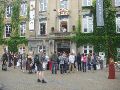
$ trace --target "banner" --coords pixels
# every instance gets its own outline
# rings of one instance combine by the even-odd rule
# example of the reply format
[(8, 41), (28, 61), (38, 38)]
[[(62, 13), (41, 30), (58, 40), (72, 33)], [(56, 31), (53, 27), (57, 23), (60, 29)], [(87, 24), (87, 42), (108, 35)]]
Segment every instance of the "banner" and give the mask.
[(97, 26), (104, 26), (104, 22), (103, 13), (103, 0), (96, 0), (96, 14)]
[(35, 13), (35, 0), (30, 0), (30, 10), (29, 17), (30, 15), (29, 25), (29, 29), (30, 31), (34, 31), (34, 25)]

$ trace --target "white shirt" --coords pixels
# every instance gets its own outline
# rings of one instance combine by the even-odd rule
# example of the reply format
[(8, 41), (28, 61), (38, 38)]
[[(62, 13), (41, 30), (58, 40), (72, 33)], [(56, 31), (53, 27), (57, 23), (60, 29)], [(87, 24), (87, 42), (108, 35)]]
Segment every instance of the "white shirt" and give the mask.
[(74, 63), (75, 59), (75, 56), (73, 55), (69, 55), (69, 61), (70, 63)]
[(104, 55), (101, 55), (101, 60), (104, 60)]

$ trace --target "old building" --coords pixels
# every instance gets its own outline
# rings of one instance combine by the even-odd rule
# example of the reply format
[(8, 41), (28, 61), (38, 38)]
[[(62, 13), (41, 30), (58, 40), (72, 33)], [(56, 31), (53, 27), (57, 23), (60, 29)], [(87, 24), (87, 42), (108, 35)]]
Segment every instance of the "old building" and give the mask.
[[(91, 33), (94, 31), (93, 28), (93, 12), (91, 12), (91, 8), (93, 5), (93, 1), (96, 1), (94, 0), (21, 0), (21, 8), (20, 16), (21, 20), (20, 31), (20, 36), (23, 37), (27, 37), (28, 41), (28, 47), (21, 45), (19, 47), (19, 52), (23, 52), (24, 50), (29, 51), (33, 51), (38, 54), (41, 49), (45, 51), (49, 56), (51, 54), (49, 53), (56, 51), (60, 52), (65, 51), (69, 53), (70, 52), (74, 52), (75, 54), (78, 50), (79, 51), (82, 53), (86, 53), (93, 52), (93, 48), (95, 47), (89, 44), (80, 46), (79, 48), (76, 47), (76, 43), (70, 40), (69, 37), (73, 36), (74, 35), (74, 31), (78, 28), (78, 21), (80, 17), (81, 23), (81, 32), (86, 33)], [(7, 0), (10, 2), (7, 2), (5, 17), (4, 21), (5, 25), (3, 38), (9, 38), (11, 29), (11, 24), (10, 26), (11, 21), (12, 7), (12, 0)], [(116, 14), (116, 32), (120, 34), (120, 0), (112, 0), (113, 2), (113, 7), (114, 5), (117, 11)], [(4, 48), (6, 48), (7, 51), (7, 47), (6, 45), (2, 45), (1, 47), (0, 45), (0, 54), (3, 53)], [(118, 54), (119, 56), (120, 54), (120, 48), (117, 48)], [(29, 23), (26, 19), (27, 16), (29, 16)], [(27, 11), (27, 9), (29, 5), (29, 9)]]
[[(28, 38), (29, 32), (28, 33), (29, 30), (28, 24), (29, 26), (29, 24), (26, 18), (27, 18), (27, 10), (29, 3), (28, 5), (29, 1), (28, 3), (29, 0), (21, 0), (20, 3), (20, 26), (18, 27), (20, 27), (19, 31), (20, 37), (24, 37)], [(12, 12), (12, 8), (13, 0), (6, 0), (8, 1), (4, 2), (5, 11), (4, 22), (4, 29), (3, 38), (7, 39), (5, 40), (9, 39), (12, 31), (11, 32), (12, 28), (11, 21)], [(18, 48), (19, 52), (23, 53), (23, 51), (27, 51), (27, 45), (26, 47), (23, 43), (22, 45), (19, 45)], [(5, 50), (8, 51), (8, 46), (4, 44), (0, 46), (0, 56)]]
[[(70, 52), (74, 52), (75, 54), (77, 50), (76, 46), (76, 43), (72, 42), (68, 37), (72, 36), (77, 27), (79, 18), (82, 17), (82, 32), (85, 33), (92, 33), (93, 31), (93, 16), (89, 9), (86, 9), (82, 10), (82, 7), (87, 6), (92, 6), (92, 0), (83, 0), (85, 1), (77, 0), (30, 0), (30, 21), (29, 28), (31, 35), (30, 33), (28, 48), (29, 46), (29, 50), (35, 51), (37, 54), (41, 48), (42, 49), (48, 54), (49, 54), (52, 52), (56, 51), (60, 52), (65, 51), (69, 53)], [(82, 52), (86, 52), (86, 53), (93, 50), (93, 46), (88, 45), (84, 45), (86, 46), (81, 47)], [(35, 26), (33, 27), (30, 26)]]

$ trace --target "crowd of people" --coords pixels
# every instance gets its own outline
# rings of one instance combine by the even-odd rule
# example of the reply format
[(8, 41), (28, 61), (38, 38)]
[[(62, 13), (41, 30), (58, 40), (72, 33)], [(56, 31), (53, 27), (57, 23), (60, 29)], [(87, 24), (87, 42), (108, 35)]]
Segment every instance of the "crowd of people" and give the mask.
[(2, 62), (2, 66), (7, 65), (9, 67), (14, 67), (14, 69), (19, 68), (24, 72), (33, 73), (33, 72), (37, 73), (37, 82), (48, 83), (45, 81), (44, 72), (46, 69), (51, 71), (52, 74), (57, 74), (59, 70), (60, 74), (69, 73), (74, 73), (76, 71), (80, 71), (85, 72), (89, 70), (90, 71), (92, 70), (103, 69), (103, 58), (99, 56), (94, 53), (90, 53), (88, 54), (82, 53), (84, 54), (77, 53), (77, 55), (74, 55), (76, 54), (72, 52), (68, 54), (69, 53), (63, 52), (56, 52), (56, 51), (49, 56), (42, 50), (40, 50), (40, 53), (36, 54), (32, 52), (27, 53), (29, 54), (23, 53), (24, 54), (16, 53), (6, 52), (3, 54), (1, 59), (3, 63)]

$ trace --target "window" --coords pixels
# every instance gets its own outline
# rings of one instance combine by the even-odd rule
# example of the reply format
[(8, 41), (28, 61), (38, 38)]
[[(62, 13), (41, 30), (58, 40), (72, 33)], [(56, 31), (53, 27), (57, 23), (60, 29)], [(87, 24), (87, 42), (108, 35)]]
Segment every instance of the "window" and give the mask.
[(19, 53), (22, 54), (25, 52), (25, 47), (19, 47)]
[(68, 9), (68, 0), (60, 0), (60, 8)]
[(116, 17), (116, 32), (119, 33), (120, 33), (120, 14), (117, 14)]
[(92, 53), (93, 53), (93, 46), (89, 45), (84, 45), (83, 48), (83, 53), (87, 54)]
[(21, 5), (20, 9), (21, 7), (20, 12), (21, 17), (22, 16), (26, 16), (27, 14), (27, 4), (28, 3), (25, 2), (21, 3)]
[(120, 61), (120, 48), (117, 48), (117, 60)]
[(46, 23), (45, 22), (41, 22), (40, 25), (40, 35), (45, 35), (46, 33)]
[(11, 25), (10, 24), (6, 24), (5, 27), (5, 37), (10, 37), (11, 29)]
[(8, 46), (4, 46), (3, 50), (4, 48), (4, 52), (8, 52)]
[(6, 17), (11, 17), (12, 11), (12, 6), (10, 5), (9, 4), (6, 8)]
[(82, 6), (92, 6), (92, 0), (82, 0)]
[(47, 9), (47, 0), (40, 0), (40, 11), (46, 11)]
[(62, 32), (68, 32), (68, 17), (62, 16), (60, 16), (59, 26), (60, 24), (59, 29), (59, 31)]
[(92, 14), (85, 14), (83, 15), (82, 24), (82, 32), (87, 33), (92, 33), (93, 31), (93, 18)]
[(25, 36), (26, 28), (26, 24), (27, 23), (23, 22), (20, 24), (20, 36), (24, 37)]
[(120, 0), (115, 0), (115, 6), (120, 6)]
[(39, 54), (40, 50), (43, 50), (43, 52), (46, 52), (46, 46), (42, 45), (40, 46), (38, 46), (38, 52)]
[(63, 32), (67, 32), (67, 21), (61, 21), (60, 24), (60, 31)]

